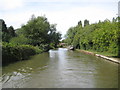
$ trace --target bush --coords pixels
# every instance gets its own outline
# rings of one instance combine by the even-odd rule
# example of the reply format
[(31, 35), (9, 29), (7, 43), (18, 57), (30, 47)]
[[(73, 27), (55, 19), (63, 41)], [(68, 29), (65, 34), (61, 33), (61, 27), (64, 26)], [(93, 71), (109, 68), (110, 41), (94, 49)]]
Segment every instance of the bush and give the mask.
[(23, 60), (27, 59), (31, 56), (42, 52), (42, 50), (41, 50), (37, 47), (36, 47), (29, 45), (18, 45), (10, 43), (7, 43), (3, 42), (2, 45), (2, 61), (3, 59), (2, 64), (4, 65), (8, 64), (12, 62)]
[(29, 44), (29, 42), (30, 42), (28, 38), (27, 39), (24, 35), (20, 35), (20, 36), (15, 37), (10, 40), (10, 43), (19, 44), (23, 45), (23, 44), (27, 45), (25, 44)]

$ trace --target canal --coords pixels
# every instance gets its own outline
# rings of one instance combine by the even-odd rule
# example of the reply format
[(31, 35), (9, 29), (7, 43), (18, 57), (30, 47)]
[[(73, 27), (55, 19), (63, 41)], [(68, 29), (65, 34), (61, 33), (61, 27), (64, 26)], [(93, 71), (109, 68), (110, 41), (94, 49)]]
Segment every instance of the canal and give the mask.
[(9, 65), (2, 68), (2, 82), (3, 88), (117, 88), (118, 86), (118, 66), (117, 64), (100, 58), (82, 53), (77, 51), (71, 51), (64, 48), (60, 48), (56, 50), (51, 50), (48, 52), (33, 56), (30, 60), (26, 60), (14, 63)]

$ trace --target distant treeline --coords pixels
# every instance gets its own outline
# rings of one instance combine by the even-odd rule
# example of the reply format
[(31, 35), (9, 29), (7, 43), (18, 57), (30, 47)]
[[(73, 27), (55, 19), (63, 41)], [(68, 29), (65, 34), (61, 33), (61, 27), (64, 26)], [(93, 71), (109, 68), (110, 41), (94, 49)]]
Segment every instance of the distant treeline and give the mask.
[(31, 18), (27, 23), (27, 24), (21, 26), (21, 28), (14, 30), (13, 26), (7, 27), (4, 21), (5, 20), (0, 19), (0, 28), (2, 32), (1, 35), (2, 33), (2, 43), (1, 41), (2, 47), (2, 64), (5, 65), (15, 61), (19, 61), (21, 60), (28, 59), (29, 57), (29, 56), (37, 54), (42, 52), (47, 51), (52, 48), (57, 48), (58, 43), (61, 38), (61, 34), (60, 33), (56, 31), (56, 24), (50, 24), (47, 19), (46, 17), (42, 16), (35, 17), (33, 14)]
[(118, 56), (120, 56), (120, 30), (119, 25), (120, 27), (119, 17), (115, 18), (114, 17), (112, 21), (111, 21), (107, 19), (103, 21), (99, 21), (98, 23), (91, 24), (90, 25), (88, 20), (84, 20), (84, 26), (83, 26), (81, 21), (79, 21), (77, 26), (69, 28), (69, 31), (68, 29), (67, 33), (65, 37), (67, 38), (63, 41), (68, 43), (68, 45), (73, 45), (75, 48), (87, 50), (94, 50), (98, 52), (107, 52), (112, 53)]

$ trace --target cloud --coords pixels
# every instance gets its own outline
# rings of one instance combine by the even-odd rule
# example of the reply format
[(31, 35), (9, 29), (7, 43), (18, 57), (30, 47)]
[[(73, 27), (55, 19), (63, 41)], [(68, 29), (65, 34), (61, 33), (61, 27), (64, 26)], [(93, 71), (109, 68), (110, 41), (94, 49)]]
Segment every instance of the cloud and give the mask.
[(102, 20), (102, 21), (108, 18), (109, 19), (113, 18), (114, 14), (113, 12), (104, 10), (99, 8), (89, 7), (83, 8), (77, 7), (75, 8), (74, 8), (70, 10), (62, 11), (58, 12), (46, 13), (46, 17), (47, 16), (49, 21), (53, 23), (55, 22), (59, 25), (57, 25), (57, 29), (63, 33), (61, 34), (65, 34), (68, 29), (73, 26), (76, 26), (79, 20), (82, 20), (82, 22), (86, 19), (87, 19), (91, 22), (89, 23), (94, 23), (100, 21), (98, 20)]
[(24, 2), (22, 1), (24, 0), (1, 0), (0, 3), (1, 3), (0, 8), (4, 10), (8, 10), (13, 9), (20, 7), (22, 7)]
[(100, 20), (105, 20), (106, 18), (111, 19), (114, 15), (114, 13), (113, 12), (104, 10), (99, 8), (89, 7), (82, 8), (80, 7), (76, 7), (68, 10), (58, 11), (52, 11), (54, 12), (48, 11), (41, 11), (33, 10), (35, 11), (30, 11), (15, 13), (11, 13), (10, 15), (10, 12), (8, 16), (7, 13), (4, 17), (4, 19), (9, 26), (10, 24), (14, 26), (16, 28), (20, 27), (22, 23), (23, 24), (24, 24), (28, 21), (32, 14), (35, 14), (35, 16), (47, 15), (45, 16), (47, 17), (49, 22), (52, 24), (56, 23), (57, 25), (58, 32), (59, 31), (63, 33), (61, 34), (65, 34), (68, 29), (72, 26), (78, 25), (77, 24), (79, 20), (82, 20), (82, 22), (86, 19), (87, 19), (91, 22), (89, 23), (94, 23), (99, 21)]
[[(61, 32), (63, 34), (65, 34), (68, 29), (72, 26), (78, 25), (77, 24), (79, 20), (82, 20), (82, 22), (86, 19), (87, 19), (92, 23), (98, 22), (100, 20), (105, 20), (106, 18), (111, 19), (116, 15), (117, 11), (111, 5), (109, 6), (106, 5), (110, 5), (105, 3), (106, 7), (103, 7), (101, 4), (100, 6), (94, 5), (89, 5), (88, 0), (68, 0), (70, 1), (66, 0), (28, 0), (30, 1), (26, 0), (3, 0), (2, 2), (5, 4), (6, 1), (8, 3), (4, 6), (1, 6), (6, 8), (3, 8), (9, 11), (9, 9), (15, 9), (12, 12), (4, 12), (4, 15), (0, 14), (0, 18), (1, 16), (5, 21), (7, 25), (8, 26), (13, 25), (14, 28), (18, 28), (22, 25), (20, 24), (26, 24), (27, 20), (28, 21), (32, 14), (35, 14), (35, 16), (47, 15), (45, 16), (47, 17), (49, 22), (52, 24), (56, 23), (57, 25), (57, 30)], [(34, 6), (31, 6), (34, 4), (31, 2), (73, 2), (86, 2), (87, 6), (86, 4), (85, 7), (82, 7), (81, 5), (82, 3), (79, 5), (74, 4), (70, 4), (68, 7), (67, 5), (66, 7), (66, 3), (63, 3), (64, 5), (58, 7), (57, 5), (59, 5), (56, 3), (53, 7), (55, 8), (49, 8), (52, 6), (47, 6), (43, 4), (42, 6), (44, 6), (45, 9), (43, 9), (39, 3)], [(27, 2), (32, 3), (29, 5), (25, 3), (29, 3)], [(15, 8), (21, 7), (21, 9), (17, 9)], [(106, 2), (106, 0), (104, 1), (102, 0), (101, 2)], [(112, 0), (108, 0), (112, 2), (114, 1)], [(62, 8), (58, 10), (57, 8)], [(92, 1), (96, 2), (93, 0), (91, 0), (92, 3)], [(116, 2), (115, 6), (117, 4)], [(12, 4), (10, 3), (13, 2)], [(7, 5), (10, 4), (12, 5)], [(97, 4), (99, 4), (98, 2)], [(99, 0), (98, 1), (100, 2)], [(116, 7), (117, 9), (117, 6)]]

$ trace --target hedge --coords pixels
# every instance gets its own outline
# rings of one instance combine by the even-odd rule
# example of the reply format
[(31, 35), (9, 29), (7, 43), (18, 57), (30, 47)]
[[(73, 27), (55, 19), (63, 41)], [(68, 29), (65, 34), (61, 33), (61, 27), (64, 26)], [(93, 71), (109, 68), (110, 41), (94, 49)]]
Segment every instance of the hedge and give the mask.
[(29, 58), (30, 56), (41, 53), (43, 51), (41, 50), (37, 47), (36, 47), (29, 45), (16, 45), (11, 43), (7, 43), (3, 42), (2, 45), (2, 64), (3, 66), (12, 62), (24, 60)]

